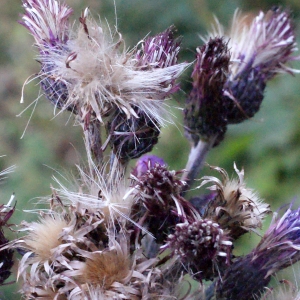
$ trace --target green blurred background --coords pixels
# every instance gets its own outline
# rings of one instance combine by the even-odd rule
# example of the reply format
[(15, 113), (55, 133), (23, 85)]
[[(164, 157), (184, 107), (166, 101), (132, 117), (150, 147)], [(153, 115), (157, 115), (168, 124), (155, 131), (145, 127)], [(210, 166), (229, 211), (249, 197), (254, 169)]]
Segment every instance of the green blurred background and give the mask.
[[(24, 112), (21, 117), (16, 117), (24, 108), (37, 98), (39, 91), (38, 81), (33, 81), (24, 88), (24, 104), (20, 104), (22, 86), (28, 76), (39, 71), (39, 65), (34, 59), (37, 52), (33, 45), (33, 39), (23, 27), (17, 23), (22, 12), (20, 0), (0, 0), (0, 155), (7, 155), (0, 159), (0, 170), (16, 164), (17, 170), (1, 183), (0, 194), (1, 198), (0, 203), (6, 203), (13, 191), (16, 195), (17, 210), (11, 221), (18, 224), (22, 219), (30, 220), (36, 216), (24, 213), (22, 209), (32, 209), (40, 197), (51, 195), (50, 185), (55, 183), (50, 177), (58, 171), (68, 175), (75, 172), (75, 164), (85, 162), (85, 156), (81, 128), (75, 126), (72, 118), (68, 113), (62, 114), (53, 119), (53, 108), (44, 98), (40, 98), (27, 128), (24, 138), (21, 137), (31, 115), (33, 106)], [(248, 185), (257, 190), (260, 194), (275, 210), (282, 205), (294, 201), (299, 204), (300, 188), (299, 180), (300, 172), (300, 76), (279, 75), (268, 84), (262, 108), (256, 117), (240, 125), (230, 127), (224, 142), (209, 154), (207, 163), (225, 168), (229, 174), (233, 174), (233, 161), (239, 168), (244, 167)], [(178, 30), (178, 34), (183, 36), (182, 52), (180, 59), (190, 61), (194, 59), (195, 48), (203, 43), (198, 35), (204, 35), (209, 28), (215, 14), (224, 25), (228, 25), (236, 7), (243, 11), (256, 14), (260, 10), (267, 10), (273, 5), (279, 5), (290, 8), (294, 16), (298, 38), (300, 43), (300, 0), (277, 1), (265, 0), (240, 1), (208, 0), (116, 0), (118, 27), (126, 42), (127, 47), (131, 47), (149, 33), (156, 34), (174, 24)], [(185, 92), (189, 92), (191, 68), (183, 77), (182, 92), (177, 94), (170, 104), (174, 108), (177, 126), (164, 127), (159, 141), (153, 152), (163, 157), (173, 170), (184, 168), (189, 150), (189, 146), (183, 135), (181, 111), (175, 109), (184, 105)], [(107, 19), (112, 27), (115, 23), (114, 1), (110, 0), (70, 0), (65, 1), (75, 9), (74, 20), (87, 5), (96, 19), (100, 15), (102, 20)], [(14, 292), (18, 289), (15, 285), (0, 288), (0, 299), (20, 299)], [(237, 246), (237, 252), (242, 253), (249, 251), (250, 244), (248, 236), (242, 240), (243, 247)], [(201, 175), (210, 173), (205, 167)], [(300, 63), (295, 63), (293, 67), (300, 68)], [(258, 240), (252, 235), (253, 240)]]

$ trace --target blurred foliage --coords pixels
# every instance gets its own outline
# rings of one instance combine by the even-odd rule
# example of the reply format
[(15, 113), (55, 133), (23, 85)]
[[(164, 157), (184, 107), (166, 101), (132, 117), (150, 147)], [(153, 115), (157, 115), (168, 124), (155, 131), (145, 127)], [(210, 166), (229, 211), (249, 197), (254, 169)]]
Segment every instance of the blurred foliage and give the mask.
[[(0, 125), (0, 155), (7, 155), (0, 162), (1, 171), (11, 165), (17, 165), (17, 171), (1, 182), (1, 203), (7, 202), (12, 192), (16, 194), (17, 210), (11, 221), (18, 224), (24, 217), (28, 220), (36, 216), (32, 214), (24, 214), (23, 209), (32, 209), (37, 201), (37, 197), (44, 197), (51, 194), (50, 186), (53, 182), (51, 176), (57, 172), (68, 174), (75, 172), (75, 165), (84, 161), (85, 157), (81, 128), (73, 126), (73, 120), (68, 113), (60, 114), (53, 119), (53, 108), (42, 96), (34, 109), (35, 101), (39, 94), (39, 88), (36, 80), (25, 86), (24, 93), (24, 104), (20, 104), (21, 93), (23, 84), (30, 75), (39, 71), (39, 64), (35, 61), (36, 49), (32, 47), (33, 39), (24, 28), (17, 23), (21, 10), (20, 0), (0, 0), (0, 7)], [(230, 126), (225, 140), (220, 146), (212, 150), (207, 159), (208, 164), (220, 166), (233, 173), (233, 161), (239, 168), (244, 167), (247, 181), (250, 187), (255, 188), (271, 205), (274, 210), (294, 199), (299, 203), (300, 187), (299, 181), (300, 173), (300, 91), (299, 78), (285, 75), (276, 77), (267, 87), (266, 96), (261, 109), (255, 118), (236, 126)], [(267, 10), (273, 5), (280, 5), (292, 9), (298, 31), (300, 34), (300, 2), (296, 0), (275, 1), (271, 0), (230, 0), (226, 1), (214, 0), (116, 0), (117, 25), (129, 48), (150, 33), (155, 34), (174, 24), (178, 30), (178, 34), (183, 36), (183, 49), (180, 60), (193, 61), (196, 46), (202, 45), (199, 35), (205, 35), (215, 14), (227, 26), (235, 10), (238, 6), (242, 11), (255, 13), (259, 10)], [(183, 135), (181, 111), (174, 108), (183, 107), (185, 94), (188, 90), (190, 83), (189, 77), (191, 68), (185, 74), (181, 92), (169, 103), (173, 112), (177, 116), (176, 125), (163, 128), (159, 143), (153, 152), (163, 157), (174, 170), (184, 168), (189, 150), (189, 146)], [(112, 27), (116, 25), (114, 0), (69, 0), (65, 1), (75, 9), (74, 19), (79, 16), (81, 10), (89, 6), (95, 18), (99, 15), (103, 23), (107, 21)], [(19, 299), (14, 293), (18, 288), (13, 285), (1, 288), (0, 299)], [(29, 103), (34, 104), (19, 117), (16, 117)], [(204, 174), (214, 174), (205, 167), (200, 177)], [(247, 236), (242, 242), (250, 248)], [(240, 253), (250, 251), (245, 247), (239, 249)], [(292, 66), (300, 69), (300, 64)], [(26, 127), (25, 137), (21, 138)]]

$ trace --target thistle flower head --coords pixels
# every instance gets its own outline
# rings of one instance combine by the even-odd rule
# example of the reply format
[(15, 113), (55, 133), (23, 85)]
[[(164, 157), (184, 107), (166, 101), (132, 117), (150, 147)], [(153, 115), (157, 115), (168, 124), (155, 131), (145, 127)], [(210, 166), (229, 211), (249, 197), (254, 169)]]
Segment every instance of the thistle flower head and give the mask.
[[(78, 259), (78, 251), (92, 249), (100, 245), (103, 247), (103, 241), (98, 241), (94, 246), (94, 231), (100, 227), (104, 220), (93, 214), (87, 214), (82, 215), (73, 207), (65, 207), (60, 203), (52, 203), (52, 210), (45, 210), (40, 218), (39, 222), (23, 222), (21, 231), (28, 232), (25, 236), (9, 243), (5, 248), (10, 249), (17, 248), (26, 251), (19, 264), (18, 274), (24, 281), (22, 292), (27, 298), (36, 297), (43, 297), (51, 299), (51, 295), (63, 295), (66, 288), (69, 279), (61, 275), (69, 269), (72, 262)], [(105, 231), (105, 228), (101, 231)]]
[(229, 265), (232, 243), (228, 235), (221, 229), (220, 225), (208, 219), (203, 219), (199, 218), (195, 221), (190, 223), (178, 223), (175, 227), (174, 233), (169, 235), (167, 239), (167, 244), (164, 248), (169, 247), (172, 251), (174, 255), (178, 256), (181, 262), (185, 265), (189, 266), (194, 273), (194, 276), (203, 279), (211, 279), (218, 273), (217, 268), (217, 264), (218, 260)]
[[(219, 281), (218, 293), (219, 297), (225, 297), (225, 299), (257, 299), (254, 297), (263, 293), (265, 287), (269, 282), (273, 274), (285, 268), (298, 261), (300, 257), (300, 226), (300, 209), (294, 210), (288, 209), (284, 215), (279, 219), (275, 215), (269, 228), (261, 240), (257, 247), (252, 250), (250, 254), (239, 258), (227, 269), (225, 275)], [(247, 281), (247, 285), (243, 284)]]
[(41, 51), (47, 50), (52, 47), (58, 47), (58, 49), (68, 41), (69, 37), (69, 27), (68, 20), (73, 10), (58, 1), (54, 0), (22, 0), (25, 13), (22, 17), (22, 21), (20, 23), (26, 27), (30, 31), (33, 36), (35, 40), (36, 44)]
[[(81, 120), (87, 123), (95, 118), (104, 123), (103, 118), (117, 109), (123, 111), (128, 119), (132, 116), (139, 118), (133, 107), (137, 107), (145, 112), (145, 114), (161, 125), (165, 121), (163, 103), (168, 96), (177, 90), (175, 82), (178, 77), (188, 65), (187, 63), (176, 64), (179, 44), (173, 40), (171, 29), (154, 39), (158, 49), (164, 53), (157, 56), (153, 55), (150, 63), (146, 69), (140, 60), (148, 60), (148, 54), (141, 54), (137, 55), (137, 46), (130, 51), (125, 50), (124, 42), (119, 32), (111, 33), (111, 30), (99, 26), (89, 15), (88, 8), (83, 12), (79, 20), (81, 24), (76, 32), (69, 33), (67, 29), (67, 20), (71, 12), (69, 8), (59, 4), (56, 0), (32, 0), (24, 3), (26, 13), (23, 18), (25, 26), (33, 33), (39, 45), (45, 40), (49, 43), (57, 40), (65, 45), (59, 49), (50, 47), (39, 55), (39, 60), (42, 65), (40, 77), (44, 83), (42, 86), (47, 97), (60, 108), (68, 109), (80, 115)], [(146, 47), (148, 53), (149, 46)]]
[(112, 250), (108, 251), (98, 252), (90, 254), (89, 258), (86, 260), (85, 265), (82, 271), (82, 279), (83, 283), (88, 283), (94, 286), (101, 285), (104, 290), (110, 288), (114, 282), (125, 282), (126, 277), (130, 274), (130, 263), (129, 256), (124, 255), (124, 253), (118, 253), (117, 250)]
[(197, 57), (192, 75), (193, 81), (193, 88), (186, 102), (184, 113), (184, 118), (186, 134), (196, 145), (200, 139), (208, 140), (215, 139), (215, 146), (223, 139), (226, 129), (227, 122), (223, 102), (223, 87), (228, 75), (230, 56), (226, 41), (222, 38), (217, 37), (209, 39), (202, 47), (197, 48)]
[(217, 167), (211, 167), (218, 171), (222, 176), (222, 182), (217, 178), (209, 176), (204, 176), (202, 179), (202, 183), (200, 187), (208, 183), (214, 183), (208, 189), (216, 193), (216, 195), (208, 204), (204, 216), (209, 218), (220, 224), (222, 228), (230, 231), (230, 236), (236, 238), (246, 232), (257, 228), (261, 228), (264, 217), (270, 212), (269, 205), (263, 202), (253, 190), (247, 187), (244, 181), (244, 170), (239, 171), (235, 165), (234, 166), (235, 170), (239, 178), (230, 180), (227, 173), (224, 169)]
[(170, 171), (166, 165), (160, 165), (159, 163), (155, 163), (153, 167), (149, 163), (148, 165), (149, 169), (143, 174), (139, 177), (135, 177), (132, 173), (131, 177), (133, 182), (135, 198), (136, 203), (142, 203), (145, 208), (154, 215), (157, 213), (163, 213), (173, 207), (178, 214), (179, 215), (185, 216), (185, 212), (182, 208), (180, 204), (182, 201), (182, 204), (186, 202), (180, 195), (182, 188), (185, 184), (185, 182), (178, 179), (178, 174), (182, 173), (182, 171)]
[(178, 179), (178, 174), (182, 173), (182, 171), (170, 171), (166, 165), (160, 165), (159, 163), (155, 163), (153, 167), (150, 161), (148, 161), (148, 171), (141, 173), (140, 177), (131, 176), (134, 186), (138, 192), (139, 196), (140, 197), (145, 200), (145, 204), (147, 207), (147, 200), (151, 197), (156, 198), (160, 202), (167, 204), (173, 202), (172, 198), (180, 195), (181, 190), (185, 183), (185, 182)]
[(266, 13), (260, 12), (251, 22), (247, 22), (247, 18), (243, 17), (236, 11), (232, 24), (231, 30), (228, 36), (228, 45), (231, 50), (231, 57), (232, 65), (230, 69), (230, 75), (231, 79), (240, 73), (250, 68), (257, 68), (262, 72), (265, 79), (270, 79), (279, 72), (292, 72), (285, 64), (294, 59), (293, 54), (297, 49), (294, 28), (289, 12), (276, 7)]
[[(21, 247), (30, 251), (25, 253), (19, 265), (19, 273), (22, 277), (24, 282), (21, 292), (29, 299), (37, 297), (47, 299), (70, 299), (76, 300), (85, 299), (90, 292), (103, 295), (103, 299), (145, 299), (150, 295), (163, 295), (164, 287), (160, 284), (162, 276), (160, 270), (156, 267), (158, 259), (147, 259), (141, 251), (135, 251), (131, 256), (129, 250), (129, 234), (124, 228), (118, 233), (102, 226), (102, 220), (94, 214), (87, 212), (83, 215), (78, 214), (75, 209), (63, 209), (63, 215), (67, 218), (71, 218), (69, 222), (57, 236), (60, 245), (48, 251), (53, 258), (43, 265), (34, 258), (40, 253), (39, 249), (32, 249), (21, 240), (15, 241), (12, 247)], [(31, 231), (25, 239), (29, 240), (32, 235)], [(28, 224), (27, 228), (33, 227)]]
[(163, 68), (175, 65), (177, 63), (179, 51), (180, 49), (181, 39), (177, 38), (174, 38), (174, 33), (175, 27), (171, 26), (163, 32), (155, 36), (146, 38), (142, 45), (141, 49), (136, 54), (139, 66), (147, 68)]
[[(231, 50), (231, 63), (229, 71), (229, 77), (224, 87), (224, 101), (227, 107), (227, 118), (229, 123), (239, 123), (254, 116), (259, 109), (264, 96), (264, 91), (267, 81), (280, 72), (292, 73), (296, 71), (286, 66), (288, 62), (299, 58), (292, 56), (297, 49), (295, 39), (294, 26), (292, 23), (289, 13), (278, 8), (274, 8), (266, 13), (261, 12), (250, 22), (237, 11), (234, 16), (230, 32), (226, 38), (228, 41), (228, 46)], [(213, 31), (212, 36), (225, 36), (224, 31), (221, 25), (217, 21), (217, 26)]]
[(299, 260), (300, 256), (300, 209), (292, 210), (289, 208), (279, 220), (276, 213), (269, 228), (256, 248), (252, 252), (253, 260), (259, 261), (261, 265), (260, 269), (267, 270), (267, 277), (287, 267)]

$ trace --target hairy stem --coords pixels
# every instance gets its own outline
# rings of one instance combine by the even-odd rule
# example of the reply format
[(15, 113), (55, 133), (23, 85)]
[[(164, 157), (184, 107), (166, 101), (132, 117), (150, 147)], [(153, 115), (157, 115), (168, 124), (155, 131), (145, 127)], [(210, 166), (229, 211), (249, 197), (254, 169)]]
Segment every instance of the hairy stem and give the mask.
[(103, 153), (101, 135), (101, 124), (99, 120), (95, 119), (95, 120), (88, 122), (84, 120), (80, 123), (83, 129), (84, 135), (84, 141), (87, 153), (88, 153), (89, 161), (89, 165), (92, 171), (95, 168), (91, 166), (95, 166), (99, 171), (103, 166)]
[(204, 163), (204, 161), (208, 153), (212, 147), (214, 143), (216, 137), (214, 137), (207, 141), (201, 140), (197, 143), (198, 144), (192, 146), (190, 152), (189, 156), (188, 161), (185, 168), (186, 172), (184, 172), (182, 178), (180, 179), (187, 182), (185, 183), (187, 183), (182, 192), (183, 196), (192, 184), (194, 180), (198, 175)]

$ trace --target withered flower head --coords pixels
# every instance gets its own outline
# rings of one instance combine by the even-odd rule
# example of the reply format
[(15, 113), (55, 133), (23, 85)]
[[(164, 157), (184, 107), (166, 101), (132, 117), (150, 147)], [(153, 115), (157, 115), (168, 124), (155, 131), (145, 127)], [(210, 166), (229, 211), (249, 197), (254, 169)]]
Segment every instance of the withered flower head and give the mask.
[(263, 219), (270, 211), (269, 205), (265, 203), (261, 200), (256, 192), (246, 186), (244, 179), (244, 170), (239, 171), (234, 164), (234, 168), (239, 178), (230, 180), (228, 174), (224, 169), (217, 167), (211, 167), (222, 175), (222, 181), (215, 177), (209, 176), (203, 176), (200, 187), (208, 183), (214, 183), (208, 189), (216, 193), (213, 199), (208, 203), (204, 216), (211, 219), (220, 224), (222, 228), (230, 231), (230, 236), (236, 238), (248, 231), (258, 229), (256, 228), (261, 228)]
[(48, 216), (41, 218), (39, 222), (33, 222), (31, 223), (23, 222), (21, 231), (28, 231), (28, 234), (22, 238), (12, 241), (5, 248), (12, 249), (17, 248), (25, 251), (25, 253), (21, 260), (19, 265), (18, 276), (26, 277), (26, 272), (29, 267), (31, 270), (31, 277), (39, 278), (39, 269), (44, 269), (45, 273), (49, 275), (52, 271), (51, 265), (55, 266), (57, 262), (64, 260), (62, 253), (65, 247), (61, 235), (64, 229), (68, 226), (68, 222), (58, 215), (53, 216)]
[(110, 250), (112, 251), (107, 251), (92, 253), (85, 263), (84, 269), (82, 271), (83, 283), (88, 283), (95, 286), (101, 285), (103, 289), (108, 289), (115, 282), (120, 282), (124, 281), (129, 274), (130, 261), (128, 256), (126, 257), (123, 253), (119, 253), (115, 250)]
[(220, 37), (210, 38), (202, 47), (197, 48), (197, 54), (193, 74), (192, 72), (193, 86), (192, 91), (187, 99), (184, 114), (184, 123), (187, 137), (188, 136), (196, 145), (200, 139), (207, 140), (213, 139), (215, 146), (224, 138), (227, 124), (226, 116), (226, 112), (224, 108), (223, 93), (223, 86), (228, 76), (228, 71), (230, 59), (229, 49), (226, 40)]
[(162, 248), (170, 248), (174, 255), (178, 256), (180, 260), (186, 267), (190, 268), (195, 278), (204, 279), (211, 279), (219, 274), (218, 262), (229, 265), (230, 261), (232, 243), (227, 233), (222, 230), (219, 224), (216, 223), (211, 220), (198, 218), (199, 219), (189, 223), (178, 223), (175, 227), (174, 233), (169, 235), (167, 239), (167, 244)]
[[(234, 16), (229, 34), (225, 38), (228, 42), (228, 46), (231, 52), (231, 62), (229, 70), (229, 76), (224, 88), (224, 102), (227, 106), (227, 115), (228, 123), (238, 123), (253, 117), (259, 109), (264, 96), (264, 92), (267, 81), (280, 72), (293, 73), (296, 71), (286, 66), (286, 63), (299, 58), (293, 56), (293, 53), (297, 50), (295, 38), (294, 26), (290, 17), (290, 13), (276, 7), (266, 13), (260, 12), (252, 21), (248, 18), (244, 17), (237, 11)], [(209, 36), (225, 36), (222, 26), (217, 21), (217, 26)]]
[(46, 96), (59, 107), (71, 110), (79, 114), (82, 120), (97, 119), (101, 122), (104, 122), (103, 118), (116, 109), (123, 111), (128, 118), (138, 116), (134, 109), (136, 107), (144, 111), (147, 116), (161, 125), (165, 120), (162, 115), (165, 111), (163, 102), (170, 94), (177, 90), (175, 81), (187, 66), (187, 63), (176, 64), (179, 44), (174, 40), (170, 29), (153, 40), (160, 51), (164, 52), (164, 55), (157, 56), (153, 55), (147, 69), (140, 60), (146, 61), (150, 50), (149, 46), (144, 46), (144, 54), (137, 55), (137, 47), (127, 52), (120, 32), (115, 32), (98, 25), (89, 15), (88, 8), (84, 11), (79, 19), (80, 25), (77, 32), (71, 32), (68, 23), (68, 18), (71, 12), (69, 8), (55, 0), (23, 0), (23, 5), (25, 12), (22, 23), (26, 26), (33, 35), (40, 50), (39, 60), (42, 66), (40, 76)]
[(143, 171), (134, 175), (135, 171), (131, 174), (133, 188), (132, 193), (134, 196), (134, 203), (132, 207), (131, 218), (136, 222), (140, 224), (153, 234), (157, 243), (162, 243), (170, 231), (172, 231), (176, 223), (181, 222), (185, 219), (198, 214), (191, 204), (183, 198), (180, 194), (186, 182), (180, 180), (177, 176), (183, 172), (181, 171), (170, 171), (165, 164), (161, 165), (159, 160), (154, 160), (152, 165), (151, 157), (147, 164), (143, 165)]
[(19, 264), (18, 271), (18, 276), (23, 279), (22, 293), (29, 299), (37, 297), (45, 297), (45, 299), (51, 299), (51, 297), (61, 299), (58, 295), (64, 295), (70, 284), (69, 279), (72, 283), (72, 279), (62, 276), (64, 271), (68, 270), (72, 262), (78, 259), (78, 249), (88, 250), (91, 243), (94, 241), (91, 233), (104, 221), (96, 216), (89, 214), (81, 215), (79, 211), (74, 207), (65, 207), (60, 203), (53, 203), (51, 211), (44, 210), (40, 218), (39, 222), (23, 222), (21, 231), (27, 232), (25, 236), (9, 243), (6, 248), (11, 249), (16, 248), (24, 250), (24, 254)]

